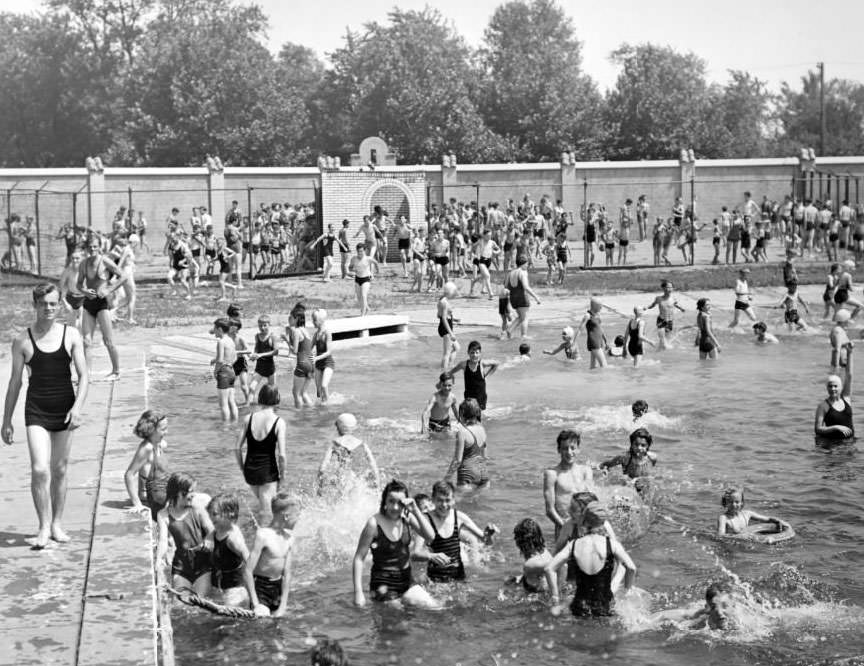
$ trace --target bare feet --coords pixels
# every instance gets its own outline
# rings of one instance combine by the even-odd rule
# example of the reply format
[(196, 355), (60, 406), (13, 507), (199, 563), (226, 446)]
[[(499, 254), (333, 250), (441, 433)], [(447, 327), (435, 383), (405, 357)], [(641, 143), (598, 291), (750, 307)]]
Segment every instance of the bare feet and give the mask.
[(120, 371), (116, 370), (109, 373), (105, 376), (104, 381), (110, 382), (114, 381), (118, 381), (120, 378)]
[(31, 541), (31, 548), (34, 550), (40, 550), (44, 549), (47, 545), (49, 541), (50, 537), (50, 530), (40, 530), (35, 538)]
[(59, 543), (65, 543), (71, 540), (70, 536), (60, 527), (60, 525), (55, 524), (51, 526), (51, 538), (55, 541)]

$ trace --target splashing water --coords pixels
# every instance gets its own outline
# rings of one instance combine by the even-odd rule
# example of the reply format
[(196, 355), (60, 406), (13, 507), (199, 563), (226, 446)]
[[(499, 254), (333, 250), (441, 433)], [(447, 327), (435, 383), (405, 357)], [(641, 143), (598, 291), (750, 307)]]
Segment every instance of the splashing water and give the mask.
[(680, 417), (669, 417), (657, 411), (649, 411), (638, 420), (634, 422), (631, 405), (605, 405), (576, 410), (544, 409), (542, 415), (542, 424), (557, 427), (572, 427), (586, 432), (613, 431), (630, 432), (638, 427), (676, 432), (683, 431)]

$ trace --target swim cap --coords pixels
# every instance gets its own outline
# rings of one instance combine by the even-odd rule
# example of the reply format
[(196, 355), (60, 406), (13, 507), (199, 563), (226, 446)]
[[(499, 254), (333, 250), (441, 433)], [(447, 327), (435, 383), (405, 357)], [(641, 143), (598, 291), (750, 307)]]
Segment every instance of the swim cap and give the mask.
[(443, 285), (443, 290), (445, 294), (455, 294), (458, 290), (457, 286), (453, 281), (448, 281)]
[(848, 322), (851, 318), (851, 315), (849, 311), (841, 308), (837, 312), (834, 318), (835, 322), (842, 323)]
[(564, 335), (570, 338), (573, 338), (575, 334), (574, 330), (571, 326), (567, 326), (562, 329), (562, 335)]
[(855, 269), (856, 265), (854, 260), (850, 259), (845, 260), (841, 264), (845, 267), (851, 269)]
[(356, 428), (357, 424), (356, 418), (353, 414), (349, 413), (341, 413), (337, 418), (335, 422), (337, 426), (341, 426), (346, 429), (349, 430)]
[(599, 312), (602, 308), (602, 303), (596, 297), (591, 297), (589, 305), (589, 310), (593, 313)]

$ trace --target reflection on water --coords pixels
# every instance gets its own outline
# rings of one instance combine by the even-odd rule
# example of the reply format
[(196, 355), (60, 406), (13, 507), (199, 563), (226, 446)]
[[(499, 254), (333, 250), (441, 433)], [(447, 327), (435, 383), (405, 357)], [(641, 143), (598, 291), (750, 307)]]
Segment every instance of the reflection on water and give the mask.
[[(361, 610), (352, 607), (350, 565), (359, 532), (379, 502), (373, 493), (358, 487), (334, 502), (310, 496), (309, 490), (338, 413), (353, 410), (384, 474), (406, 480), (412, 493), (428, 490), (444, 474), (454, 449), (451, 440), (431, 440), (419, 434), (419, 414), (437, 382), (437, 348), (424, 339), (342, 352), (333, 385), (341, 404), (303, 410), (282, 409), (289, 430), (289, 467), (293, 486), (309, 501), (298, 528), (297, 584), (288, 621), (233, 621), (178, 607), (175, 612), (175, 641), (179, 664), (229, 663), (307, 663), (308, 642), (325, 634), (343, 641), (355, 664), (401, 663), (434, 664), (526, 664), (603, 662), (611, 664), (809, 663), (864, 655), (862, 557), (859, 549), (864, 533), (860, 510), (862, 462), (855, 443), (823, 448), (813, 445), (812, 413), (823, 392), (825, 353), (813, 340), (785, 338), (782, 345), (757, 348), (738, 335), (715, 364), (699, 363), (690, 346), (656, 356), (643, 369), (621, 364), (605, 372), (589, 372), (585, 363), (540, 358), (499, 371), (489, 379), (489, 409), (483, 420), (488, 430), (491, 488), (461, 501), (459, 506), (479, 524), (495, 521), (503, 533), (491, 549), (481, 549), (467, 556), (468, 583), (457, 588), (435, 588), (448, 605), (445, 612), (398, 611), (377, 606)], [(522, 564), (512, 540), (512, 526), (529, 515), (551, 529), (542, 506), (542, 470), (557, 463), (555, 436), (564, 427), (583, 431), (582, 458), (595, 463), (625, 451), (633, 420), (630, 406), (635, 399), (646, 399), (651, 409), (639, 424), (651, 430), (659, 459), (651, 495), (644, 504), (619, 477), (598, 478), (600, 496), (614, 506), (613, 520), (639, 569), (640, 602), (623, 604), (619, 618), (602, 622), (550, 617), (544, 602), (503, 584)], [(173, 414), (172, 457), (178, 467), (195, 472), (204, 491), (237, 490), (248, 507), (252, 499), (232, 458), (237, 428), (220, 426), (213, 383), (203, 383), (206, 367), (185, 373), (159, 362), (152, 370), (151, 404)], [(749, 508), (785, 518), (796, 528), (796, 539), (772, 546), (719, 540), (713, 537), (724, 485), (743, 483)], [(651, 611), (701, 605), (707, 584), (717, 580), (729, 581), (745, 601), (741, 629), (727, 634), (650, 625)], [(514, 343), (483, 341), (487, 358), (510, 358)], [(558, 328), (540, 333), (535, 350), (554, 345)], [(291, 375), (283, 365), (276, 380), (287, 397)], [(251, 540), (251, 512), (243, 511), (242, 526)]]

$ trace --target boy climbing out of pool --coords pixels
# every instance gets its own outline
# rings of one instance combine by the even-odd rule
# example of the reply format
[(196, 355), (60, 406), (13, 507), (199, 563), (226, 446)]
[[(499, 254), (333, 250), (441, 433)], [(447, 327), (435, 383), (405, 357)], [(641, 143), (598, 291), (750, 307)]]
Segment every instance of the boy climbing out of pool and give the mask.
[(799, 303), (804, 309), (805, 313), (809, 314), (809, 308), (798, 292), (798, 284), (790, 284), (787, 288), (787, 292), (778, 304), (773, 307), (784, 309), (784, 320), (789, 330), (792, 331), (793, 324), (798, 331), (802, 331), (807, 330), (807, 325), (800, 317), (797, 307)]
[(651, 470), (657, 463), (657, 455), (649, 451), (653, 441), (653, 437), (646, 428), (641, 427), (631, 432), (629, 437), (630, 443), (629, 451), (625, 454), (616, 456), (608, 460), (601, 462), (599, 466), (601, 470), (606, 470), (621, 465), (623, 475), (635, 480), (634, 486), (641, 495), (646, 491)]
[(465, 580), (465, 572), (461, 554), (461, 541), (473, 542), (472, 538), (481, 539), (487, 546), (492, 544), (494, 537), (499, 531), (497, 527), (490, 523), (482, 531), (469, 516), (456, 508), (455, 495), (455, 488), (450, 482), (442, 480), (435, 483), (432, 489), (433, 510), (425, 513), (434, 531), (434, 539), (425, 543), (425, 547), (420, 545), (421, 539), (416, 540), (411, 560), (428, 562), (427, 569), (428, 580), (443, 583)]
[(486, 378), (496, 371), (499, 363), (482, 361), (482, 349), (479, 341), (475, 340), (468, 344), (468, 359), (461, 361), (449, 370), (449, 374), (453, 376), (460, 371), (464, 371), (464, 399), (474, 398), (479, 404), (481, 411), (485, 411), (487, 404)]
[(554, 355), (562, 351), (564, 352), (565, 356), (568, 360), (578, 360), (580, 356), (578, 348), (575, 344), (575, 334), (574, 330), (571, 326), (567, 326), (562, 329), (562, 341), (556, 348), (549, 350), (542, 350), (545, 355)]
[(253, 576), (255, 596), (252, 600), (268, 609), (273, 617), (281, 617), (285, 615), (290, 589), (294, 538), (293, 531), (300, 514), (300, 501), (284, 491), (280, 491), (271, 501), (272, 521), (268, 527), (258, 527), (251, 552), (248, 558), (246, 566)]
[(234, 607), (244, 607), (250, 602), (257, 616), (266, 616), (270, 612), (257, 602), (252, 574), (246, 565), (250, 555), (242, 532), (237, 524), (239, 516), (239, 503), (237, 497), (231, 494), (223, 493), (212, 498), (207, 506), (207, 512), (213, 524), (213, 529), (206, 539), (213, 543), (212, 552), (211, 592), (219, 603)]
[(765, 523), (772, 523), (776, 525), (778, 531), (791, 528), (788, 523), (775, 517), (765, 516), (744, 508), (744, 492), (743, 487), (731, 487), (724, 490), (721, 500), (724, 511), (718, 518), (718, 524), (717, 535), (722, 536), (729, 534), (739, 534), (745, 531), (750, 522)]
[(514, 528), (513, 533), (515, 543), (524, 560), (521, 575), (512, 578), (507, 581), (520, 584), (526, 593), (533, 594), (542, 592), (545, 588), (545, 579), (544, 574), (546, 565), (552, 560), (552, 556), (546, 547), (545, 539), (541, 527), (533, 518), (524, 518)]
[(574, 430), (564, 429), (558, 435), (556, 441), (557, 451), (560, 458), (557, 465), (544, 471), (543, 478), (543, 490), (546, 514), (553, 524), (556, 538), (567, 519), (571, 498), (576, 493), (590, 490), (593, 486), (593, 473), (588, 465), (576, 463), (581, 443), (581, 434)]
[(657, 306), (658, 310), (658, 314), (656, 324), (658, 335), (658, 350), (664, 350), (668, 348), (666, 337), (672, 334), (674, 326), (674, 313), (676, 309), (682, 312), (686, 311), (679, 304), (673, 295), (673, 291), (674, 287), (671, 281), (665, 280), (661, 282), (662, 294), (657, 296), (651, 304), (645, 308), (645, 312)]
[(442, 433), (450, 430), (450, 419), (452, 414), (453, 418), (458, 420), (457, 399), (453, 393), (454, 379), (451, 373), (445, 372), (440, 374), (438, 383), (436, 385), (436, 391), (429, 400), (421, 416), (421, 433), (425, 433), (427, 429), (431, 433)]
[(234, 364), (237, 359), (237, 354), (235, 344), (229, 333), (231, 324), (227, 318), (221, 317), (216, 319), (210, 332), (217, 338), (216, 357), (210, 362), (214, 367), (214, 373), (221, 414), (224, 421), (238, 419), (238, 409), (234, 394), (234, 386), (236, 379)]
[(271, 385), (275, 383), (275, 357), (279, 354), (277, 337), (270, 329), (270, 316), (265, 314), (259, 317), (258, 322), (259, 331), (255, 335), (253, 352), (249, 355), (249, 359), (255, 362), (254, 374), (249, 387), (251, 399), (254, 403), (258, 385), (262, 380)]
[(374, 488), (378, 492), (380, 475), (376, 460), (366, 442), (352, 434), (357, 427), (357, 419), (353, 414), (343, 413), (338, 416), (334, 424), (338, 434), (330, 443), (325, 453), (318, 472), (317, 487), (317, 494), (322, 494), (327, 486), (339, 490), (343, 488), (345, 482), (344, 473), (356, 459), (354, 452), (359, 450), (363, 453), (368, 467), (366, 477), (370, 487)]

